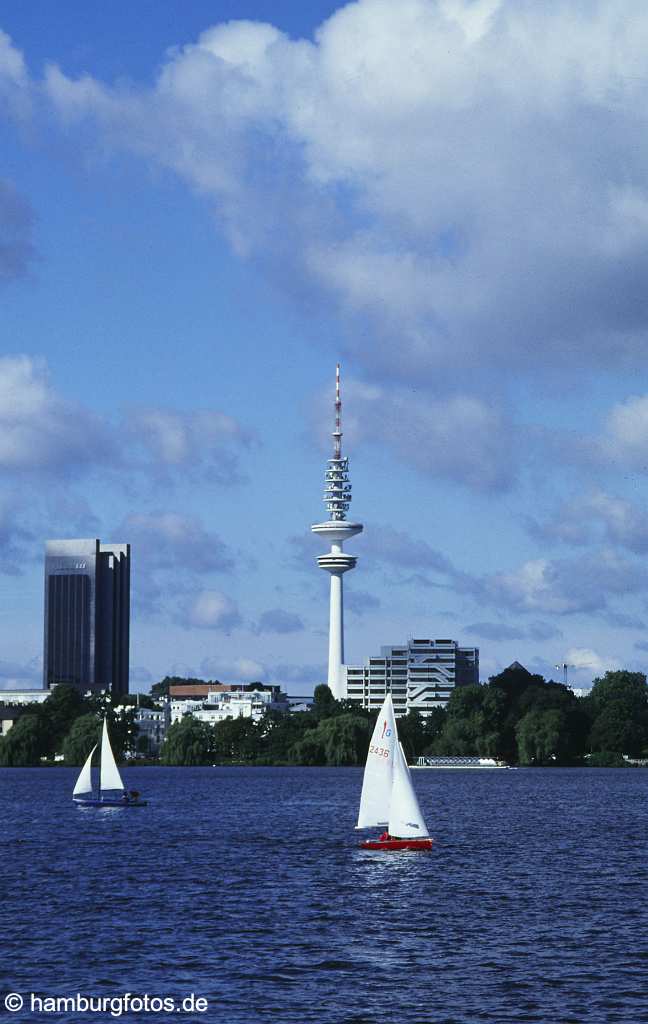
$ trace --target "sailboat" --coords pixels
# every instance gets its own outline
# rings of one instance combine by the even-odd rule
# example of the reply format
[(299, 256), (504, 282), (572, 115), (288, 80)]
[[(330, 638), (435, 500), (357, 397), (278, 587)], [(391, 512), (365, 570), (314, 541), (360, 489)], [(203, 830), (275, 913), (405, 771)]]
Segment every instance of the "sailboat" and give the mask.
[(102, 729), (99, 786), (97, 791), (93, 790), (92, 771), (92, 758), (99, 744), (94, 745), (81, 771), (73, 791), (73, 799), (78, 805), (98, 807), (146, 806), (146, 801), (140, 800), (138, 792), (134, 790), (128, 791), (125, 787), (115, 760), (109, 738), (106, 719), (104, 718)]
[(377, 839), (367, 839), (360, 844), (362, 848), (373, 850), (428, 850), (432, 848), (433, 840), (429, 835), (414, 789), (403, 749), (398, 739), (396, 723), (391, 694), (388, 694), (380, 711), (371, 740), (364, 774), (357, 828), (362, 829), (374, 826), (387, 826), (387, 830)]

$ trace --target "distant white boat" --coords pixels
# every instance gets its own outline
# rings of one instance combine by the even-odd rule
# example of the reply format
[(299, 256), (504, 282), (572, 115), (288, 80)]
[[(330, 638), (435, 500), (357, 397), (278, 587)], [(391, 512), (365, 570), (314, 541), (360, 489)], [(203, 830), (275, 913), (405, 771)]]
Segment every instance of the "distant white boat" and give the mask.
[(420, 756), (411, 767), (415, 769), (508, 769), (512, 767), (504, 761), (488, 757), (468, 756)]
[(362, 829), (377, 826), (387, 826), (387, 830), (377, 839), (364, 841), (361, 845), (363, 849), (380, 850), (430, 850), (434, 841), (429, 835), (412, 783), (408, 766), (398, 735), (391, 694), (388, 694), (378, 716), (369, 748), (363, 781), (357, 828)]
[(92, 758), (99, 744), (94, 745), (80, 773), (73, 791), (73, 800), (79, 805), (95, 807), (118, 806), (146, 806), (146, 801), (140, 800), (138, 792), (134, 790), (128, 791), (125, 787), (115, 760), (109, 738), (106, 719), (104, 718), (102, 730), (99, 778), (98, 789), (94, 791), (92, 775)]

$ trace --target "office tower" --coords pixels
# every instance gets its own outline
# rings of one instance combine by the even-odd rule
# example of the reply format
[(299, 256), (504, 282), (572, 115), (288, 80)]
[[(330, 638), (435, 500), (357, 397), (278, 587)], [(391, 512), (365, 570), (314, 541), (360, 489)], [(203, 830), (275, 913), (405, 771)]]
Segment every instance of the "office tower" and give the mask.
[(81, 691), (127, 693), (129, 677), (130, 569), (130, 544), (103, 544), (97, 539), (47, 541), (45, 557), (44, 668), (44, 688), (49, 689), (61, 682), (73, 685)]
[(376, 710), (382, 705), (387, 692), (391, 692), (396, 714), (402, 715), (414, 709), (425, 716), (438, 707), (444, 707), (456, 686), (479, 684), (479, 648), (459, 646), (457, 642), (449, 639), (411, 639), (405, 645), (381, 647), (380, 654), (366, 659), (364, 666), (346, 666), (347, 698), (371, 710)]

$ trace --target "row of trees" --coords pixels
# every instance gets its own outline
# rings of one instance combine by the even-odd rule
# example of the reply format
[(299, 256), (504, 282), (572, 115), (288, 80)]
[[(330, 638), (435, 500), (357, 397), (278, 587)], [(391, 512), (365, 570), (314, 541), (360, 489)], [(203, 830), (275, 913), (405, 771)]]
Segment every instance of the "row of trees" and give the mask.
[(428, 752), (439, 754), (475, 754), (499, 757), (511, 762), (525, 765), (574, 764), (623, 764), (623, 754), (636, 758), (648, 755), (648, 689), (644, 673), (624, 671), (609, 672), (594, 681), (591, 694), (579, 699), (565, 685), (547, 681), (517, 665), (491, 678), (486, 685), (461, 688), (454, 691), (443, 715), (442, 725)]
[[(410, 761), (421, 755), (479, 755), (499, 758), (518, 765), (623, 765), (623, 755), (648, 758), (648, 687), (643, 673), (613, 671), (594, 681), (591, 695), (580, 699), (567, 687), (515, 666), (505, 670), (482, 686), (461, 687), (454, 690), (446, 708), (436, 710), (426, 718), (412, 711), (398, 721), (399, 735)], [(327, 686), (316, 687), (313, 711), (296, 715), (270, 714), (258, 723), (248, 719), (227, 720), (211, 727), (188, 716), (170, 727), (160, 759), (168, 765), (231, 764), (360, 765), (365, 759), (376, 716), (345, 701), (335, 701)]]
[(271, 710), (259, 723), (249, 718), (227, 719), (212, 726), (200, 722), (189, 715), (174, 723), (168, 731), (161, 753), (162, 763), (169, 765), (241, 764), (272, 765), (283, 764), (340, 766), (361, 764), (366, 757), (375, 716), (344, 701), (335, 701), (327, 685), (316, 686), (312, 710), (288, 715)]
[[(623, 755), (648, 758), (648, 688), (645, 674), (625, 671), (609, 672), (595, 681), (590, 695), (578, 699), (571, 690), (516, 665), (493, 677), (485, 685), (456, 688), (445, 709), (438, 709), (425, 718), (412, 711), (399, 720), (399, 734), (409, 760), (423, 754), (492, 756), (523, 765), (623, 764)], [(364, 763), (376, 715), (345, 701), (336, 701), (327, 686), (316, 687), (312, 711), (296, 714), (269, 713), (259, 722), (244, 718), (228, 719), (211, 727), (188, 715), (170, 727), (160, 756), (166, 765), (238, 764), (355, 765)], [(106, 714), (117, 758), (136, 745), (135, 708), (126, 706), (117, 711), (115, 704), (126, 705), (129, 698), (83, 697), (72, 687), (58, 686), (42, 705), (29, 705), (0, 744), (0, 766), (37, 765), (62, 753), (66, 764), (81, 764), (97, 740), (100, 721)]]
[(42, 704), (29, 704), (5, 737), (0, 737), (0, 766), (8, 767), (35, 766), (62, 754), (66, 764), (81, 765), (98, 739), (101, 720), (107, 715), (113, 749), (117, 758), (122, 758), (126, 749), (132, 746), (136, 731), (134, 706), (117, 711), (115, 707), (126, 703), (123, 696), (107, 697), (103, 695), (84, 697), (72, 686), (58, 685)]

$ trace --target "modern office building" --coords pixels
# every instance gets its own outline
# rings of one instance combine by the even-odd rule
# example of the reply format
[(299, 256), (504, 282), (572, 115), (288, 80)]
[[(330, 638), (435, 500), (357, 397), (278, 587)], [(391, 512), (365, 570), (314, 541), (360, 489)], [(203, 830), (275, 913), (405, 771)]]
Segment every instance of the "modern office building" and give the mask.
[(377, 710), (384, 700), (387, 692), (391, 692), (396, 714), (400, 716), (415, 709), (425, 716), (435, 708), (444, 707), (456, 686), (479, 684), (479, 648), (459, 647), (456, 641), (445, 639), (411, 639), (404, 645), (397, 647), (381, 647), (380, 655), (368, 658), (363, 666), (346, 666), (346, 697), (366, 708)]
[(73, 685), (83, 692), (111, 691), (118, 693), (128, 692), (129, 666), (130, 580), (130, 544), (103, 544), (97, 539), (79, 540), (51, 540), (46, 543), (45, 563), (44, 662), (44, 688), (48, 690), (60, 683)]
[(328, 685), (336, 699), (345, 697), (343, 594), (343, 574), (355, 567), (358, 558), (343, 551), (343, 543), (363, 530), (362, 524), (347, 521), (346, 516), (350, 506), (352, 489), (349, 477), (348, 458), (342, 456), (342, 447), (340, 379), (339, 363), (336, 369), (335, 424), (333, 435), (333, 457), (328, 460), (325, 478), (324, 504), (329, 516), (327, 521), (313, 525), (310, 529), (331, 545), (330, 551), (317, 559), (319, 567), (330, 573), (330, 605), (329, 626)]

